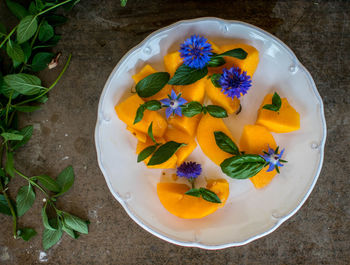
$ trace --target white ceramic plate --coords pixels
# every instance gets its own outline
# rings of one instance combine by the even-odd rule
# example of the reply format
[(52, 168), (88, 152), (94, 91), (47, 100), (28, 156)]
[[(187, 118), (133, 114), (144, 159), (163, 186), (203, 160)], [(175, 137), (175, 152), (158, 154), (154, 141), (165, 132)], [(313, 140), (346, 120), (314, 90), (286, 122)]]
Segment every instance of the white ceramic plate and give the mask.
[[(322, 102), (312, 77), (288, 47), (274, 36), (254, 26), (245, 23), (214, 18), (202, 18), (191, 20), (181, 21), (153, 33), (126, 54), (115, 67), (105, 85), (99, 103), (97, 124), (95, 131), (95, 140), (99, 165), (104, 175), (109, 188), (112, 193), (133, 220), (146, 230), (160, 238), (175, 244), (210, 249), (218, 249), (245, 244), (272, 232), (299, 209), (312, 191), (321, 170), (326, 133), (326, 126)], [(138, 72), (147, 62), (159, 71), (164, 70), (163, 57), (166, 53), (178, 50), (179, 44), (192, 34), (197, 34), (205, 36), (219, 45), (235, 42), (242, 42), (252, 45), (258, 49), (260, 54), (260, 62), (253, 79), (253, 86), (242, 101), (243, 110), (238, 116), (227, 118), (225, 122), (238, 143), (244, 124), (255, 124), (257, 110), (266, 94), (275, 90), (283, 97), (287, 97), (292, 106), (301, 114), (301, 129), (292, 133), (274, 135), (277, 144), (286, 149), (284, 159), (289, 161), (281, 171), (266, 188), (257, 191), (249, 180), (236, 180), (226, 177), (217, 166), (202, 154), (199, 146), (189, 159), (202, 163), (204, 177), (225, 178), (230, 182), (230, 195), (225, 206), (213, 214), (198, 220), (186, 220), (174, 216), (164, 209), (157, 196), (156, 185), (162, 177), (162, 169), (147, 169), (143, 163), (136, 163), (135, 149), (137, 141), (125, 128), (125, 124), (119, 120), (114, 111), (114, 106), (130, 95), (130, 89), (133, 85), (132, 75)]]

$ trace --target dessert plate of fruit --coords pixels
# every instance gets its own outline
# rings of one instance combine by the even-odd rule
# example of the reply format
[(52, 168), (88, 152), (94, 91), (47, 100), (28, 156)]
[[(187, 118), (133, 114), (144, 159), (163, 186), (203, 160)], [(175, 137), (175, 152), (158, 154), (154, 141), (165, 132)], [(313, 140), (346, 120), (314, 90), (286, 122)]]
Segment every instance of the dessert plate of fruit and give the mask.
[(311, 75), (286, 45), (270, 34), (254, 26), (242, 22), (223, 20), (215, 18), (202, 18), (191, 20), (181, 21), (153, 33), (126, 54), (115, 67), (106, 83), (100, 98), (95, 136), (98, 161), (110, 190), (132, 219), (146, 230), (160, 238), (177, 245), (214, 249), (243, 245), (272, 232), (299, 209), (312, 191), (322, 167), (326, 131), (323, 104)]

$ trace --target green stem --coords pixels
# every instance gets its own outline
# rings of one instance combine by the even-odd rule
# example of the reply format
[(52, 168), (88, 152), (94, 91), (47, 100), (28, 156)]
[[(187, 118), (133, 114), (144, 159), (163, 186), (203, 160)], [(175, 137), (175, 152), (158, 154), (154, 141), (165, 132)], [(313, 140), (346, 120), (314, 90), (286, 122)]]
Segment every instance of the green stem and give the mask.
[(60, 3), (47, 9), (42, 11), (35, 16), (39, 16), (47, 12), (49, 12), (49, 11), (58, 7), (72, 1), (73, 0), (67, 0), (65, 1)]
[(15, 31), (17, 29), (18, 25), (16, 25), (12, 30), (1, 43), (0, 46), (1, 49), (2, 47), (12, 35)]
[(9, 97), (8, 103), (6, 107), (5, 121), (6, 127), (8, 124), (8, 114), (11, 103), (13, 92), (14, 91), (12, 91)]
[(45, 20), (41, 20), (41, 21), (35, 34), (31, 42), (31, 47), (30, 45), (31, 49), (32, 49), (35, 42), (38, 36), (40, 29), (40, 28), (42, 25), (44, 21)]
[(42, 187), (34, 181), (28, 177), (24, 175), (24, 174), (20, 172), (16, 169), (13, 170), (17, 173), (17, 174), (25, 179), (32, 185), (36, 187), (44, 193), (47, 198), (51, 198), (50, 197)]
[(13, 106), (19, 106), (27, 103), (30, 102), (34, 101), (40, 98), (49, 92), (58, 82), (61, 78), (62, 76), (65, 72), (69, 65), (71, 58), (71, 54), (70, 54), (64, 67), (59, 75), (52, 85), (44, 92), (36, 97), (23, 101)]

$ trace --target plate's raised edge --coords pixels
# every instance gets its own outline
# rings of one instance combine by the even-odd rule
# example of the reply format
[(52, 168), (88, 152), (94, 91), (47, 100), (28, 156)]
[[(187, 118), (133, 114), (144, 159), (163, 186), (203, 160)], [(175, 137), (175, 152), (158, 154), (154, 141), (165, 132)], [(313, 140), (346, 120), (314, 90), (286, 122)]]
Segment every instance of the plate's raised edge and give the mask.
[[(244, 245), (269, 234), (274, 231), (284, 222), (296, 213), (300, 209), (307, 199), (312, 191), (317, 181), (321, 171), (324, 157), (324, 149), (327, 133), (323, 102), (317, 89), (314, 81), (308, 70), (301, 64), (291, 49), (284, 43), (276, 37), (269, 33), (253, 25), (244, 22), (232, 20), (225, 20), (213, 17), (203, 17), (198, 19), (184, 20), (180, 21), (158, 30), (154, 32), (147, 37), (123, 56), (115, 67), (107, 80), (100, 97), (97, 115), (97, 120), (95, 130), (95, 141), (98, 163), (107, 183), (108, 187), (113, 195), (123, 207), (129, 216), (139, 225), (145, 230), (162, 239), (177, 245), (189, 247), (196, 247), (211, 250), (215, 250)], [(297, 207), (287, 215), (279, 219), (273, 227), (267, 231), (251, 237), (246, 240), (239, 242), (235, 242), (218, 245), (205, 245), (198, 242), (184, 242), (172, 239), (166, 236), (161, 234), (149, 227), (136, 217), (128, 207), (123, 199), (114, 190), (102, 164), (99, 143), (99, 125), (102, 117), (100, 117), (104, 98), (106, 91), (109, 86), (112, 79), (118, 69), (128, 56), (148, 43), (149, 39), (160, 33), (168, 30), (181, 24), (185, 24), (202, 21), (210, 21), (231, 24), (240, 24), (255, 30), (271, 38), (283, 49), (289, 54), (296, 65), (300, 70), (304, 71), (308, 79), (319, 102), (319, 107), (323, 128), (323, 135), (321, 143), (319, 145), (320, 159), (318, 168), (311, 185), (301, 201)]]

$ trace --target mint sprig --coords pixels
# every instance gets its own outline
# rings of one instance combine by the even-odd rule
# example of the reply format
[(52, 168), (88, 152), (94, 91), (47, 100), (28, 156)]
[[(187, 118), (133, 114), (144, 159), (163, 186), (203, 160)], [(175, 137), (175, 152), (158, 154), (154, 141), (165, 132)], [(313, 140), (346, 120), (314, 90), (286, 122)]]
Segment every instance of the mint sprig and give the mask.
[(272, 98), (272, 104), (266, 104), (263, 106), (263, 110), (264, 109), (270, 110), (275, 112), (279, 112), (280, 108), (281, 108), (282, 102), (280, 97), (277, 92), (275, 92)]
[(162, 106), (160, 102), (156, 100), (152, 100), (150, 101), (143, 103), (145, 104), (140, 105), (138, 109), (137, 110), (134, 121), (133, 125), (141, 121), (143, 117), (144, 113), (144, 111), (148, 109), (148, 110), (155, 111), (161, 109)]
[(208, 189), (201, 187), (199, 188), (193, 188), (186, 192), (185, 194), (191, 196), (197, 197), (201, 197), (205, 200), (214, 203), (221, 203), (221, 201), (219, 197), (212, 191)]
[(170, 74), (166, 72), (157, 72), (152, 74), (151, 74), (139, 81), (136, 85), (135, 89), (137, 93), (141, 98), (145, 98), (150, 97), (154, 95), (160, 91), (168, 82), (170, 77)]

